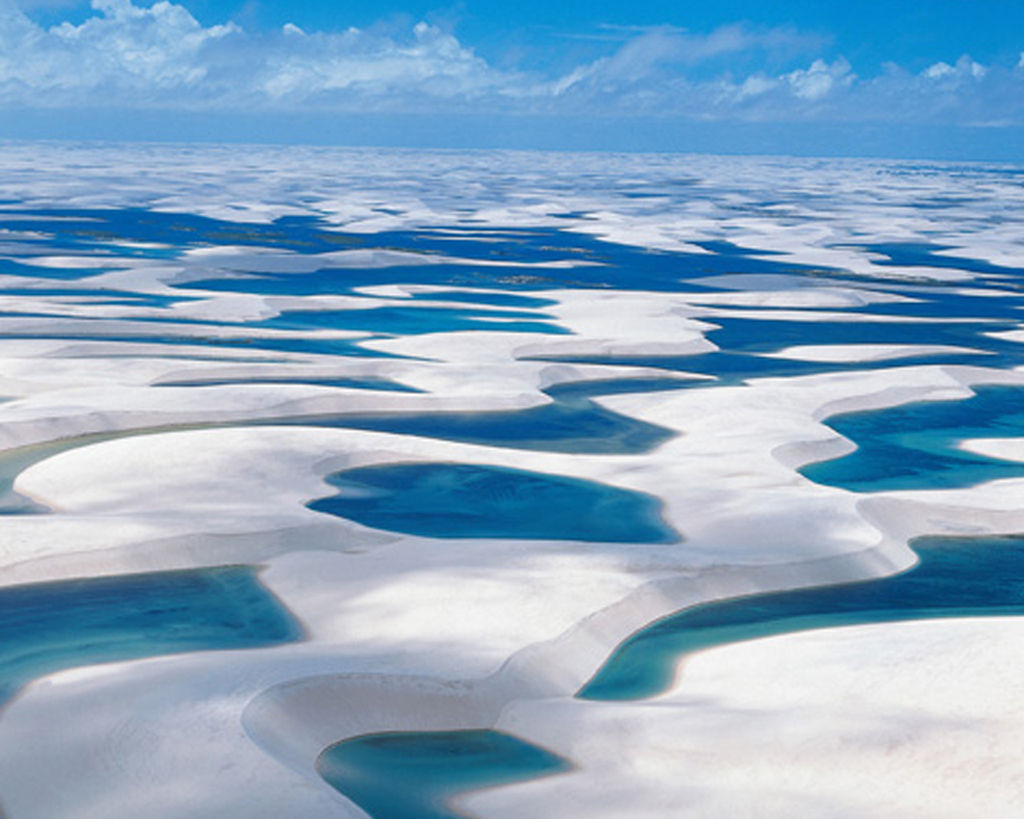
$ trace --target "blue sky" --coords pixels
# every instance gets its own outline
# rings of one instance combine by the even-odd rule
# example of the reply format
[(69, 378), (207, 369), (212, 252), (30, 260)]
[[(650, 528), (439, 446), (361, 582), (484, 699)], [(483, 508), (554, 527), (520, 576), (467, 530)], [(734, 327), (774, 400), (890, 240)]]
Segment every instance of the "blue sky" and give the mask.
[(0, 136), (286, 141), (423, 146), (579, 148), (1024, 159), (1024, 4), (1018, 0), (849, 1), (841, 4), (807, 0), (669, 0), (576, 2), (474, 0), (445, 4), (425, 0), (281, 3), (264, 0), (181, 0), (154, 4), (140, 0), (0, 0)]

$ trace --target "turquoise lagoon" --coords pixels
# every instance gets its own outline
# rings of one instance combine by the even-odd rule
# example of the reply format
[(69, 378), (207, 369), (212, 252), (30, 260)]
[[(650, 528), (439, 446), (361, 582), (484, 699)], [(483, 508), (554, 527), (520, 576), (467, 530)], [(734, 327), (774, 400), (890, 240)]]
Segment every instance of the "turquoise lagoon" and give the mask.
[(464, 443), (520, 449), (581, 454), (640, 454), (652, 450), (676, 435), (672, 430), (609, 410), (589, 399), (600, 395), (630, 392), (645, 392), (683, 388), (688, 382), (670, 379), (623, 379), (548, 388), (545, 392), (552, 400), (541, 406), (517, 410), (466, 412), (417, 412), (353, 414), (300, 418), (284, 422), (303, 425), (348, 428), (436, 438)]
[(318, 759), (317, 768), (326, 781), (376, 819), (454, 819), (463, 816), (448, 805), (450, 799), (457, 794), (476, 789), (509, 783), (570, 770), (565, 760), (543, 749), (505, 733), (489, 730), (463, 730), (458, 731), (401, 732), (365, 735), (344, 741), (325, 750)]
[(957, 446), (964, 440), (975, 438), (1018, 438), (1024, 436), (1024, 388), (1012, 386), (975, 387), (975, 395), (963, 399), (915, 402), (891, 408), (838, 415), (826, 419), (827, 424), (857, 445), (857, 450), (838, 458), (812, 463), (800, 469), (801, 473), (815, 482), (861, 492), (889, 490), (917, 490), (965, 487), (992, 480), (1024, 477), (1024, 463), (971, 453)]
[(680, 539), (660, 518), (661, 502), (652, 496), (589, 481), (515, 469), (459, 463), (400, 463), (351, 469), (330, 475), (326, 481), (339, 490), (336, 495), (312, 501), (309, 505), (314, 510), (354, 520), (370, 527), (434, 538), (521, 538), (605, 542), (668, 543)]
[(623, 642), (577, 696), (592, 700), (630, 700), (653, 696), (671, 685), (679, 659), (694, 652), (736, 642), (801, 631), (841, 626), (937, 618), (1024, 615), (1024, 537), (992, 537), (988, 538), (925, 538), (912, 543), (920, 562), (901, 574), (868, 581), (753, 595), (707, 603), (682, 610), (645, 627)]
[(254, 648), (277, 645), (302, 639), (303, 629), (285, 608), (258, 580), (256, 568), (240, 566), (222, 567), (27, 584), (0, 589), (0, 704), (31, 680), (63, 669), (184, 652)]
[[(634, 364), (711, 376), (711, 380), (636, 379), (549, 388), (550, 404), (522, 411), (353, 415), (290, 418), (286, 423), (348, 427), (493, 446), (571, 454), (643, 455), (673, 436), (672, 431), (607, 410), (591, 399), (616, 393), (742, 385), (746, 380), (928, 364), (974, 364), (1003, 370), (1023, 363), (1024, 346), (988, 335), (1021, 324), (1020, 270), (941, 254), (943, 245), (879, 243), (858, 248), (884, 257), (878, 264), (965, 269), (979, 274), (968, 293), (930, 281), (867, 280), (837, 269), (813, 267), (723, 241), (703, 241), (703, 254), (646, 250), (552, 228), (392, 231), (370, 235), (340, 234), (315, 217), (285, 217), (268, 224), (240, 224), (186, 214), (129, 209), (28, 210), (50, 253), (173, 259), (186, 250), (221, 244), (278, 248), (305, 255), (351, 248), (394, 248), (431, 256), (430, 264), (283, 274), (253, 269), (243, 277), (210, 269), (207, 278), (172, 285), (181, 296), (136, 294), (90, 286), (100, 268), (41, 268), (9, 258), (0, 261), (12, 296), (104, 296), (110, 305), (156, 308), (224, 292), (271, 296), (358, 295), (358, 287), (391, 284), (442, 287), (382, 309), (287, 312), (248, 326), (290, 331), (347, 329), (378, 338), (433, 333), (493, 330), (555, 336), (567, 333), (543, 310), (553, 302), (526, 292), (567, 287), (707, 293), (721, 275), (737, 274), (794, 287), (861, 286), (903, 293), (916, 301), (829, 309), (854, 319), (843, 322), (807, 311), (802, 321), (762, 308), (707, 319), (720, 352), (674, 357), (571, 358), (588, 363)], [(255, 568), (225, 568), (30, 585), (0, 590), (0, 700), (32, 679), (62, 668), (185, 651), (250, 648), (301, 639), (301, 628), (258, 581)], [(634, 699), (664, 690), (681, 655), (717, 645), (813, 628), (936, 617), (1020, 614), (1024, 599), (1024, 538), (918, 540), (919, 565), (892, 578), (722, 600), (686, 609), (652, 624), (626, 640), (578, 695), (590, 699)], [(479, 464), (409, 463), (347, 470), (327, 479), (337, 492), (310, 504), (313, 509), (383, 529), (436, 538), (522, 538), (644, 544), (675, 542), (680, 536), (665, 525), (656, 498), (588, 481)], [(921, 402), (889, 410), (832, 417), (827, 423), (858, 445), (856, 453), (802, 469), (814, 481), (855, 491), (968, 486), (983, 480), (1024, 475), (1024, 465), (965, 453), (956, 446), (963, 438), (1024, 435), (1021, 389), (992, 387), (962, 401)], [(449, 804), (454, 793), (566, 770), (565, 760), (495, 730), (380, 734), (349, 739), (324, 751), (318, 768), (327, 781), (378, 819), (446, 819), (458, 815)], [(321, 338), (182, 336), (173, 327), (193, 324), (168, 315), (165, 333), (149, 334), (152, 324), (114, 334), (92, 333), (87, 320), (61, 339), (123, 341), (176, 347), (201, 346), (228, 359), (237, 348), (303, 354), (323, 363), (353, 357), (389, 357), (354, 340)], [(793, 361), (765, 355), (793, 345), (836, 344), (957, 344), (985, 355), (945, 354), (867, 363)], [(1, 478), (6, 514), (37, 511), (10, 492), (10, 480), (39, 453), (14, 454)], [(336, 378), (284, 380), (363, 389), (409, 390), (392, 381)], [(182, 378), (175, 385), (194, 389), (240, 381)], [(562, 269), (535, 266), (571, 257), (590, 264)], [(693, 180), (682, 180), (673, 196), (689, 199)], [(450, 264), (442, 253), (488, 264)], [(22, 224), (0, 212), (0, 230)], [(45, 337), (35, 331), (3, 337)], [(939, 199), (918, 206), (945, 208)], [(242, 383), (280, 383), (276, 377)]]

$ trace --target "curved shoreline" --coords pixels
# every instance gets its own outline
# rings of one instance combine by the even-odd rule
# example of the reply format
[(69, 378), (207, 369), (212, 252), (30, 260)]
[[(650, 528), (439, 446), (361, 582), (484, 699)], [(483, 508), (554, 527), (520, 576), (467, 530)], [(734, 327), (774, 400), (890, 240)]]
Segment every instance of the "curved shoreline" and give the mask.
[[(1018, 180), (895, 166), (739, 161), (752, 175), (738, 184), (734, 161), (686, 160), (686, 190), (673, 187), (678, 166), (666, 158), (574, 158), (571, 173), (542, 156), (471, 159), (472, 172), (494, 186), (483, 200), (464, 194), (467, 171), (432, 153), (424, 172), (402, 157), (412, 196), (396, 211), (369, 153), (302, 152), (300, 166), (229, 178), (242, 165), (221, 149), (158, 164), (159, 189), (139, 190), (100, 150), (53, 148), (53, 156), (90, 156), (95, 164), (64, 180), (40, 165), (0, 215), (15, 225), (19, 206), (38, 238), (6, 234), (12, 259), (1, 278), (0, 383), (0, 445), (10, 448), (89, 434), (126, 436), (69, 449), (21, 470), (13, 487), (53, 512), (0, 518), (0, 585), (234, 563), (263, 566), (260, 579), (306, 629), (308, 641), (273, 647), (191, 653), (67, 669), (30, 683), (0, 718), (0, 791), (12, 819), (101, 819), (120, 814), (185, 819), (198, 815), (356, 817), (362, 813), (323, 781), (314, 767), (322, 749), (347, 737), (392, 730), (495, 729), (560, 752), (579, 767), (552, 780), (472, 794), (496, 816), (516, 816), (518, 794), (570, 794), (535, 805), (563, 807), (596, 781), (607, 803), (579, 800), (596, 816), (664, 816), (668, 797), (721, 806), (729, 779), (708, 779), (708, 796), (674, 790), (670, 765), (681, 756), (657, 730), (660, 717), (700, 738), (709, 760), (762, 747), (752, 733), (730, 749), (733, 713), (679, 692), (601, 713), (572, 697), (616, 645), (643, 626), (682, 607), (754, 593), (888, 576), (915, 560), (907, 541), (922, 535), (1024, 532), (1020, 478), (962, 488), (858, 494), (812, 483), (796, 471), (801, 465), (848, 452), (854, 445), (823, 423), (836, 413), (971, 396), (974, 384), (1024, 384), (1018, 292), (1009, 279), (1019, 225), (1005, 203), (1021, 201)], [(662, 499), (664, 521), (684, 538), (674, 543), (421, 537), (376, 529), (309, 510), (331, 472), (397, 464), (468, 465), (586, 481)], [(532, 411), (616, 378), (677, 380), (681, 389), (590, 396), (594, 407), (671, 433), (622, 451), (493, 446), (420, 435), (293, 425), (314, 416)], [(919, 188), (979, 191), (986, 193), (949, 212), (908, 207)], [(665, 189), (669, 210), (620, 195), (618, 183), (632, 175)], [(787, 720), (784, 702), (761, 723), (818, 750), (824, 740), (799, 733), (806, 720)], [(746, 698), (741, 659), (726, 666), (739, 712)], [(952, 256), (903, 252), (914, 236), (953, 250)], [(82, 179), (102, 180), (104, 210), (74, 212), (94, 203)], [(359, 389), (368, 378), (406, 386), (408, 392)], [(337, 157), (350, 176), (321, 173), (324, 156)], [(999, 451), (998, 432), (964, 448)], [(779, 655), (813, 658), (793, 639)], [(613, 758), (618, 746), (636, 754), (636, 765)], [(162, 210), (150, 223), (140, 217), (147, 202)], [(840, 648), (849, 635), (820, 638)], [(304, 214), (275, 226), (275, 214)], [(44, 209), (66, 198), (61, 215)]]

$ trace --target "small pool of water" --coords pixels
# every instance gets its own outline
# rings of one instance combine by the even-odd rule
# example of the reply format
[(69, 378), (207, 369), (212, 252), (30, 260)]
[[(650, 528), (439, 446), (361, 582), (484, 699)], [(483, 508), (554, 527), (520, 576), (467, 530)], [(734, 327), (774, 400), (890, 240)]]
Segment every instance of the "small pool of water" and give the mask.
[(547, 298), (533, 297), (512, 293), (478, 290), (451, 291), (443, 290), (423, 293), (414, 293), (410, 298), (420, 301), (462, 302), (466, 303), (529, 309), (542, 308), (556, 305), (557, 301)]
[(680, 538), (661, 518), (661, 502), (653, 496), (579, 479), (522, 470), (481, 465), (448, 463), (400, 463), (351, 469), (330, 475), (326, 481), (339, 490), (335, 495), (310, 502), (309, 508), (341, 517), (375, 528), (434, 538), (514, 538), (626, 543), (669, 543)]
[(274, 645), (302, 639), (302, 627), (279, 601), (258, 580), (256, 567), (229, 566), (194, 570), (162, 572), (29, 584), (0, 589), (0, 704), (31, 680), (62, 669), (190, 651), (240, 649)]
[(16, 276), (31, 279), (62, 280), (72, 281), (90, 278), (108, 272), (108, 268), (87, 267), (83, 268), (67, 267), (51, 267), (22, 263), (12, 259), (0, 259), (0, 274), (7, 276)]
[[(941, 321), (872, 321), (867, 313), (863, 320), (819, 320), (809, 313), (809, 320), (774, 319), (768, 315), (764, 318), (715, 317), (709, 321), (720, 328), (708, 331), (708, 339), (723, 349), (732, 352), (775, 352), (791, 346), (808, 345), (862, 344), (949, 345), (971, 347), (983, 350), (991, 350), (991, 339), (980, 334), (1015, 328), (1016, 322), (991, 320)], [(855, 317), (859, 312), (850, 312)]]
[(309, 385), (380, 391), (412, 393), (422, 393), (422, 390), (397, 382), (382, 378), (372, 378), (297, 376), (291, 377), (283, 376), (240, 376), (235, 378), (207, 379), (181, 379), (161, 382), (151, 385), (157, 387), (198, 387), (248, 385)]
[(468, 307), (464, 309), (432, 307), (415, 305), (346, 310), (314, 311), (290, 311), (252, 324), (277, 329), (340, 329), (390, 335), (406, 335), (474, 331), (499, 331), (564, 335), (570, 332), (551, 321), (549, 316), (539, 312), (522, 310), (490, 310)]
[(318, 759), (317, 768), (325, 780), (375, 819), (456, 819), (465, 815), (450, 807), (451, 798), (460, 793), (566, 771), (571, 767), (565, 760), (545, 750), (510, 735), (490, 730), (379, 733), (353, 738), (328, 748)]
[(694, 606), (671, 615), (645, 627), (624, 641), (576, 696), (592, 700), (631, 700), (654, 696), (672, 684), (680, 657), (697, 651), (736, 642), (801, 631), (850, 625), (937, 618), (1024, 615), (1024, 536), (973, 538), (931, 538), (916, 540), (912, 545), (921, 562), (901, 574), (868, 581), (746, 596)]
[(438, 412), (351, 414), (300, 418), (283, 422), (290, 424), (358, 429), (424, 437), (489, 446), (579, 454), (637, 454), (650, 451), (676, 435), (672, 430), (608, 410), (584, 398), (566, 397), (538, 407), (520, 410), (481, 412)]
[(58, 335), (51, 335), (44, 332), (10, 332), (2, 334), (4, 339), (53, 339), (62, 341), (113, 342), (128, 344), (143, 344), (165, 346), (169, 351), (181, 346), (210, 348), (227, 352), (235, 348), (346, 357), (407, 359), (411, 357), (360, 346), (359, 342), (369, 340), (374, 337), (355, 339), (339, 338), (262, 336), (258, 335), (222, 337), (215, 334), (205, 335), (177, 335), (150, 333), (114, 333), (62, 332)]
[(841, 457), (804, 466), (799, 471), (814, 482), (860, 492), (954, 488), (966, 487), (991, 480), (1024, 476), (1024, 463), (997, 459), (967, 452), (956, 445), (961, 441), (974, 438), (1015, 438), (1024, 436), (1024, 388), (1011, 386), (976, 387), (976, 396), (957, 400), (915, 402), (892, 408), (832, 416), (825, 423), (857, 445), (857, 450)]
[(0, 453), (0, 515), (34, 514), (48, 511), (46, 507), (36, 503), (14, 491), (13, 484), (20, 473), (33, 465), (67, 450), (94, 443), (98, 443), (118, 437), (118, 433), (82, 436), (15, 448)]
[(672, 430), (606, 409), (589, 398), (608, 395), (664, 391), (684, 388), (696, 382), (667, 378), (644, 378), (577, 382), (549, 387), (545, 391), (554, 401), (542, 406), (519, 410), (467, 412), (372, 413), (297, 417), (274, 423), (358, 429), (435, 438), (478, 445), (579, 454), (641, 454), (652, 450), (678, 434)]
[(941, 251), (951, 249), (951, 245), (939, 245), (917, 242), (907, 242), (901, 243), (892, 242), (888, 243), (873, 243), (861, 246), (863, 250), (884, 255), (888, 258), (874, 262), (884, 266), (913, 267), (935, 267), (969, 271), (975, 273), (1004, 276), (1018, 277), (1021, 273), (1020, 269), (997, 265), (984, 260), (962, 256), (942, 255)]

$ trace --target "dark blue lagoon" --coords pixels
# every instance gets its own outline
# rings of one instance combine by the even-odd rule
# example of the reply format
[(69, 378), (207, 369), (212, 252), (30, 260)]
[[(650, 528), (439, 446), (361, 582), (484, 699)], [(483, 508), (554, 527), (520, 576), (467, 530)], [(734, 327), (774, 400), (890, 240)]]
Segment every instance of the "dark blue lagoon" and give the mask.
[(926, 538), (912, 543), (920, 562), (901, 574), (876, 580), (747, 596), (687, 608), (645, 627), (623, 642), (577, 696), (593, 700), (630, 700), (654, 696), (670, 685), (681, 656), (724, 644), (794, 632), (848, 625), (926, 619), (1024, 614), (1024, 536), (977, 538)]
[(566, 771), (571, 767), (565, 760), (538, 747), (501, 732), (486, 730), (458, 731), (381, 733), (356, 737), (328, 748), (319, 758), (317, 767), (324, 779), (375, 819), (453, 819), (462, 816), (447, 804), (458, 793)]
[(400, 463), (351, 469), (329, 476), (326, 480), (340, 491), (335, 495), (311, 502), (310, 508), (376, 528), (434, 538), (516, 538), (610, 542), (665, 543), (680, 539), (661, 519), (661, 502), (653, 496), (579, 479), (491, 466), (449, 463)]
[(437, 291), (422, 293), (415, 293), (410, 296), (414, 300), (421, 300), (452, 302), (461, 302), (494, 306), (515, 307), (527, 309), (552, 306), (558, 303), (550, 299), (522, 295), (497, 291), (471, 289), (467, 290)]
[(240, 565), (193, 570), (163, 572), (30, 584), (0, 589), (0, 704), (33, 679), (67, 668), (184, 652), (252, 648), (295, 641), (301, 638), (304, 630), (281, 603), (257, 580), (257, 569)]
[[(1020, 269), (997, 265), (984, 260), (961, 256), (942, 255), (942, 251), (953, 249), (953, 246), (932, 244), (917, 242), (905, 242), (903, 243), (876, 243), (864, 245), (862, 249), (885, 255), (888, 259), (876, 261), (876, 264), (909, 267), (930, 267), (947, 268), (991, 275), (1020, 276)], [(916, 207), (922, 207), (922, 203), (917, 203)]]
[(857, 450), (839, 458), (810, 464), (800, 470), (806, 477), (819, 483), (861, 492), (891, 490), (936, 489), (969, 486), (991, 480), (1024, 476), (1024, 463), (1002, 460), (968, 452), (957, 447), (960, 441), (973, 438), (1012, 438), (1024, 436), (1024, 388), (1009, 386), (976, 387), (976, 396), (958, 400), (917, 402), (887, 409), (846, 414), (829, 418), (826, 423), (858, 446)]
[[(798, 345), (870, 344), (901, 344), (918, 345), (941, 344), (972, 347), (987, 350), (992, 346), (991, 339), (981, 338), (980, 333), (1009, 329), (1014, 325), (997, 321), (945, 321), (933, 320), (911, 321), (875, 321), (865, 316), (863, 320), (831, 320), (815, 317), (814, 313), (808, 313), (808, 320), (774, 319), (769, 311), (764, 311), (765, 318), (716, 317), (709, 320), (720, 328), (709, 332), (709, 339), (725, 350), (733, 352), (772, 352)], [(862, 316), (864, 311), (851, 312), (851, 316)]]

